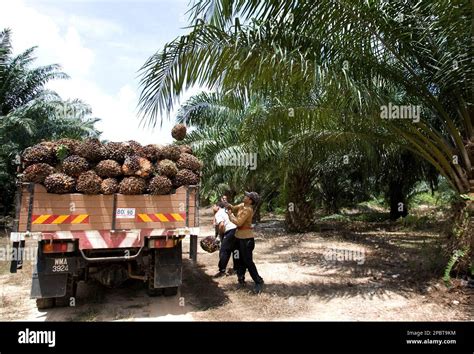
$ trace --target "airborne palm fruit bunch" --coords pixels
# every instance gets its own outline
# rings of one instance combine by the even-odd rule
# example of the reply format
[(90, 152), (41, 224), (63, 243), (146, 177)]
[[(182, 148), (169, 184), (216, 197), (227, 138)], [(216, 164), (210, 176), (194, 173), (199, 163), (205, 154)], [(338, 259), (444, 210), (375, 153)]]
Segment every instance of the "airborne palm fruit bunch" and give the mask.
[(220, 248), (220, 243), (218, 239), (215, 239), (217, 238), (213, 236), (209, 236), (201, 240), (200, 244), (202, 249), (209, 253), (212, 253), (216, 251)]
[(187, 130), (185, 125), (183, 124), (176, 124), (172, 129), (171, 134), (173, 138), (179, 141), (183, 140), (186, 136)]

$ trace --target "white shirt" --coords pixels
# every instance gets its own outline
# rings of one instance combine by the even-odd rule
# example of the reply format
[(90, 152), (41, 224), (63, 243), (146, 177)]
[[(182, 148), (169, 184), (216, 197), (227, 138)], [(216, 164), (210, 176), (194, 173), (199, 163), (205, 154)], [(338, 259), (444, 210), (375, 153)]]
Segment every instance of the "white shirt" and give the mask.
[(229, 217), (225, 209), (226, 208), (220, 208), (216, 214), (215, 215), (215, 224), (219, 226), (220, 222), (224, 222), (225, 230), (225, 232), (237, 228), (237, 226), (231, 222), (230, 223)]

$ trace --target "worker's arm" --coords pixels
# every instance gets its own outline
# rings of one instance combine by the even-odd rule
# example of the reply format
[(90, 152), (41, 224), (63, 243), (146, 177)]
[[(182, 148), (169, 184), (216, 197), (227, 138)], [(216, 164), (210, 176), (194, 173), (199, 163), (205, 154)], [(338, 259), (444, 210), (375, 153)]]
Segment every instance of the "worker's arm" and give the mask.
[(247, 219), (252, 217), (252, 210), (250, 209), (244, 209), (243, 211), (239, 213), (238, 217), (237, 217), (232, 214), (229, 215), (229, 220), (237, 226), (240, 227), (245, 223)]
[(244, 206), (244, 203), (240, 203), (240, 204), (234, 206), (230, 204), (228, 206), (232, 211), (232, 213), (236, 214), (239, 210), (241, 208)]

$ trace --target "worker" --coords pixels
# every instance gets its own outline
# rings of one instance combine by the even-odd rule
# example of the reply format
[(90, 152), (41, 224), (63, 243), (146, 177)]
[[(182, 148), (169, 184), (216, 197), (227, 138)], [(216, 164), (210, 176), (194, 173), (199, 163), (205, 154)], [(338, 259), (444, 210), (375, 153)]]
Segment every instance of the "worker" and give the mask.
[[(217, 227), (219, 235), (221, 235), (221, 245), (219, 253), (218, 273), (213, 277), (221, 277), (226, 275), (226, 271), (227, 265), (232, 254), (233, 255), (236, 248), (236, 242), (235, 235), (237, 226), (231, 222), (225, 208), (228, 204), (221, 200), (217, 205), (219, 208), (215, 216), (215, 220)], [(233, 256), (233, 268), (229, 270), (228, 275), (230, 275), (236, 272), (236, 264)]]
[(260, 276), (253, 260), (253, 251), (255, 246), (254, 233), (252, 225), (252, 220), (255, 206), (257, 205), (260, 199), (258, 193), (254, 192), (246, 192), (242, 203), (236, 206), (230, 206), (227, 211), (231, 222), (237, 225), (237, 230), (235, 235), (238, 245), (236, 258), (238, 258), (237, 267), (238, 282), (243, 286), (245, 285), (245, 275), (247, 269), (255, 283), (254, 290), (255, 293), (262, 293), (264, 282)]
[(223, 195), (222, 195), (219, 202), (213, 205), (212, 209), (214, 216), (213, 220), (213, 224), (215, 232), (215, 236), (217, 240), (218, 237), (219, 239), (222, 243), (222, 235), (219, 235), (218, 224), (217, 222), (216, 224), (216, 215), (220, 208), (219, 209), (218, 203), (221, 202), (227, 204), (227, 196)]

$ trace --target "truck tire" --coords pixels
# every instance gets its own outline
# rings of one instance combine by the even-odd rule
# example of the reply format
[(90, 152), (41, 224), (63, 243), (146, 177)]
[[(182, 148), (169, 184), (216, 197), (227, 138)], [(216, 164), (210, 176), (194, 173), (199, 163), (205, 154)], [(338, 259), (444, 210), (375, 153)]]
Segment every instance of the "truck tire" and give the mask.
[(178, 291), (178, 287), (167, 287), (169, 288), (164, 288), (163, 291), (164, 296), (173, 296), (177, 295)]
[(54, 299), (55, 298), (38, 298), (40, 299), (36, 299), (36, 305), (38, 310), (44, 309), (53, 308), (55, 304)]
[(58, 307), (69, 307), (71, 298), (76, 296), (77, 287), (77, 283), (73, 278), (72, 276), (68, 276), (66, 293), (65, 296), (55, 298), (55, 305)]

